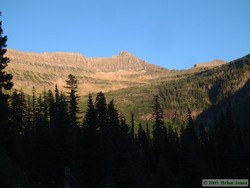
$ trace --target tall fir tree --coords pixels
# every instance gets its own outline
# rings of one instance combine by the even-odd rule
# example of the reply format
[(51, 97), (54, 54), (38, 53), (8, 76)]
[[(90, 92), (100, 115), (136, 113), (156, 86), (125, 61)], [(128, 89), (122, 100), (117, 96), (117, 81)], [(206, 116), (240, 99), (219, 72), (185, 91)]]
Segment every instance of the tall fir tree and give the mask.
[(162, 108), (160, 104), (159, 98), (160, 97), (156, 96), (154, 98), (154, 104), (153, 108), (154, 112), (153, 115), (154, 119), (153, 130), (153, 148), (155, 155), (156, 159), (158, 160), (157, 158), (164, 153), (164, 121), (163, 112)]
[(98, 187), (102, 181), (103, 173), (102, 161), (103, 155), (102, 157), (103, 152), (100, 148), (101, 142), (100, 144), (99, 131), (97, 125), (97, 113), (93, 101), (92, 96), (93, 95), (89, 94), (86, 112), (84, 117), (82, 129), (81, 134), (78, 138), (78, 141), (75, 146), (77, 147), (76, 154), (76, 164), (75, 162), (76, 173), (82, 187)]
[(12, 93), (11, 100), (11, 121), (12, 127), (17, 134), (23, 135), (25, 132), (25, 127), (26, 121), (25, 123), (25, 118), (27, 107), (27, 106), (25, 98), (23, 91), (19, 92), (16, 90)]
[(131, 113), (131, 126), (130, 133), (131, 137), (133, 140), (134, 142), (135, 140), (135, 124), (134, 117), (134, 113)]
[(88, 97), (87, 110), (84, 117), (83, 126), (84, 127), (86, 128), (87, 127), (96, 131), (97, 129), (97, 113), (95, 108), (94, 105), (93, 101), (92, 96), (90, 93)]
[(99, 92), (96, 97), (95, 106), (97, 114), (97, 125), (101, 132), (102, 131), (103, 131), (108, 124), (108, 119), (107, 104), (105, 96), (102, 92)]
[[(3, 148), (9, 144), (7, 144), (8, 134), (10, 114), (9, 100), (9, 96), (10, 95), (6, 94), (5, 90), (9, 90), (13, 87), (12, 78), (13, 76), (5, 71), (5, 68), (8, 66), (9, 58), (5, 56), (7, 44), (6, 46), (7, 39), (7, 35), (3, 36), (2, 21), (0, 21), (0, 149), (2, 152), (2, 146)], [(1, 17), (1, 13), (0, 11), (0, 15)]]
[[(0, 21), (0, 113), (0, 120), (1, 124), (5, 124), (9, 117), (9, 106), (8, 102), (9, 96), (8, 94), (4, 93), (4, 90), (10, 90), (12, 87), (13, 86), (12, 79), (13, 76), (5, 71), (4, 69), (6, 68), (9, 62), (9, 58), (4, 56), (7, 50), (5, 48), (8, 46), (6, 45), (7, 39), (7, 35), (3, 36), (2, 21)], [(1, 17), (1, 13), (0, 11), (0, 15)]]
[(77, 81), (76, 77), (71, 74), (69, 74), (68, 77), (67, 81), (66, 79), (66, 84), (65, 88), (69, 89), (70, 91), (68, 92), (69, 96), (68, 95), (69, 101), (69, 108), (70, 126), (73, 127), (77, 127), (79, 123), (78, 121), (79, 117), (78, 118), (79, 109), (78, 105), (79, 97), (77, 93), (78, 83), (78, 79)]
[(198, 140), (195, 133), (194, 125), (192, 117), (190, 108), (188, 108), (187, 119), (187, 124), (186, 128), (181, 130), (181, 144), (180, 165), (180, 174), (182, 181), (183, 186), (190, 185), (193, 187), (200, 187), (200, 183), (203, 172), (201, 169), (203, 163), (202, 162), (199, 156), (199, 151)]

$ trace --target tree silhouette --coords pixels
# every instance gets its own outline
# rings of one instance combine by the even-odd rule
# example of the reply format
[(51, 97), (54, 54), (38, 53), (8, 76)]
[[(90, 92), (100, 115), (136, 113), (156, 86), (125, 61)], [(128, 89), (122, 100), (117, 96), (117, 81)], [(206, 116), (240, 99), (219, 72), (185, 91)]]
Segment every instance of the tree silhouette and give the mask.
[(99, 128), (101, 132), (102, 132), (108, 124), (108, 119), (107, 104), (106, 99), (103, 93), (101, 92), (99, 92), (96, 97), (95, 106), (97, 114), (97, 122), (98, 130)]
[(71, 74), (69, 74), (68, 77), (67, 81), (66, 79), (66, 84), (65, 88), (69, 89), (70, 91), (68, 92), (69, 96), (68, 95), (69, 101), (69, 109), (70, 125), (71, 127), (75, 127), (78, 126), (78, 121), (79, 117), (77, 116), (79, 112), (78, 102), (79, 98), (78, 93), (77, 95), (78, 81), (76, 78), (76, 77)]
[(154, 97), (154, 102), (153, 111), (154, 109), (153, 115), (154, 119), (153, 130), (153, 148), (155, 155), (157, 161), (159, 157), (159, 156), (163, 154), (164, 148), (164, 127), (163, 129), (164, 125), (163, 111), (159, 101), (159, 97), (157, 96)]
[[(5, 138), (7, 137), (8, 127), (10, 112), (9, 103), (9, 95), (4, 92), (4, 90), (10, 90), (12, 87), (13, 86), (12, 79), (13, 76), (5, 71), (4, 69), (7, 67), (9, 60), (9, 58), (4, 56), (7, 50), (5, 48), (8, 46), (6, 45), (7, 39), (7, 35), (3, 36), (2, 21), (0, 21), (0, 113), (0, 123), (1, 121), (0, 128), (0, 148), (1, 150), (1, 145), (6, 141)], [(0, 11), (0, 15), (1, 17), (1, 13)]]

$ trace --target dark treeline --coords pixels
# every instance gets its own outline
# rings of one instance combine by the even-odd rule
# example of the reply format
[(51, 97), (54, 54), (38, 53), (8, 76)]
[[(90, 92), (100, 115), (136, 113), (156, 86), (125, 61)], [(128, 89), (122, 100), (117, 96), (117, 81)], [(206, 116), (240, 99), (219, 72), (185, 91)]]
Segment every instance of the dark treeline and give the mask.
[(117, 111), (113, 100), (107, 102), (103, 93), (97, 93), (94, 101), (89, 93), (87, 108), (83, 118), (79, 119), (77, 94), (70, 88), (68, 93), (62, 93), (55, 86), (55, 92), (49, 91), (37, 95), (34, 87), (32, 96), (27, 96), (21, 91), (14, 91), (10, 99), (9, 108), (9, 117), (5, 124), (1, 124), (0, 182), (2, 187), (10, 187), (18, 183), (23, 187), (62, 187), (66, 185), (73, 187), (175, 187), (200, 187), (202, 178), (244, 178), (249, 177), (249, 170), (250, 144), (249, 140), (250, 132), (249, 126), (245, 126), (245, 130), (241, 130), (239, 126), (233, 122), (230, 110), (221, 113), (220, 117), (214, 120), (214, 128), (207, 129), (201, 125), (196, 130), (189, 109), (187, 115), (187, 125), (179, 131), (170, 126), (165, 126), (162, 109), (157, 95), (154, 100), (154, 116), (153, 132), (149, 131), (148, 125), (139, 125), (138, 131), (134, 130), (133, 113), (131, 117), (132, 121), (129, 126), (120, 112)]
[(96, 94), (95, 99), (89, 93), (86, 113), (80, 113), (78, 105), (79, 97), (77, 93), (77, 80), (73, 75), (69, 75), (65, 85), (66, 92), (59, 91), (56, 85), (54, 91), (48, 90), (38, 95), (34, 87), (30, 96), (16, 90), (11, 95), (6, 92), (12, 88), (12, 75), (4, 71), (8, 62), (8, 58), (4, 57), (7, 37), (2, 35), (3, 30), (0, 23), (0, 187), (34, 187), (67, 188), (72, 187), (102, 188), (107, 187), (116, 188), (139, 187), (146, 188), (175, 187), (201, 187), (202, 178), (226, 178), (238, 179), (250, 177), (250, 125), (240, 126), (234, 121), (230, 110), (223, 111), (214, 121), (212, 127), (197, 126), (192, 119), (190, 109), (187, 110), (187, 123), (178, 130), (172, 126), (165, 124), (161, 104), (157, 95), (153, 102), (153, 114), (152, 125), (138, 125), (138, 130), (135, 131), (134, 115), (131, 113), (131, 122), (129, 126), (122, 114), (117, 111), (114, 100), (106, 101), (105, 95), (101, 92)]

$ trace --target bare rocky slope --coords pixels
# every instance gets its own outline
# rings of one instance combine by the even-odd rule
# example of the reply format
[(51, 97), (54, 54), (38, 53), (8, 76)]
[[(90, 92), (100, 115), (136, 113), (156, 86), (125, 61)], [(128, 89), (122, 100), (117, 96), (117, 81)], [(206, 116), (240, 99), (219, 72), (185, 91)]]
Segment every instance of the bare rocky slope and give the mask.
[(207, 62), (196, 64), (193, 66), (198, 68), (209, 67), (214, 67), (223, 65), (227, 63), (226, 61), (217, 59), (210, 62)]
[(11, 60), (6, 70), (13, 74), (14, 89), (22, 89), (26, 93), (30, 94), (34, 85), (38, 93), (49, 89), (54, 90), (56, 83), (60, 91), (64, 89), (66, 79), (69, 74), (76, 76), (79, 82), (79, 94), (83, 95), (94, 92), (95, 93), (100, 91), (107, 92), (127, 88), (141, 86), (146, 84), (159, 83), (170, 80), (183, 78), (189, 75), (204, 69), (205, 68), (210, 68), (226, 63), (223, 61), (216, 61), (211, 63), (199, 64), (193, 69), (177, 71), (175, 70), (170, 70), (148, 63), (133, 55), (125, 51), (122, 51), (117, 55), (111, 57), (99, 58), (94, 58), (86, 57), (78, 53), (70, 53), (58, 52), (44, 53), (24, 52), (11, 49), (8, 49), (6, 55)]
[(92, 92), (104, 91), (105, 92), (139, 85), (146, 84), (163, 77), (170, 72), (169, 70), (150, 64), (125, 51), (121, 51), (120, 53), (109, 58), (89, 58), (77, 53), (65, 53), (61, 52), (51, 53), (43, 53), (23, 52), (11, 49), (8, 49), (6, 55), (10, 60), (7, 70), (13, 74), (13, 80), (15, 84), (15, 88), (18, 89), (22, 88), (26, 93), (30, 93), (33, 86), (35, 86), (38, 92), (43, 90), (44, 88), (49, 89), (53, 89), (56, 83), (60, 89), (62, 89), (69, 74), (75, 75), (79, 81), (79, 88), (80, 94), (85, 94)]

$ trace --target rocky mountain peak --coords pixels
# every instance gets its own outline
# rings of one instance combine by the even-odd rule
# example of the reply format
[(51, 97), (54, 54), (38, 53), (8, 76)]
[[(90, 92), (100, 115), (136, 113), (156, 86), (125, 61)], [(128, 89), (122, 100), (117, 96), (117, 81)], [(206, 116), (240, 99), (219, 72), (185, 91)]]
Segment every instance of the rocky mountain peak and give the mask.
[(133, 56), (133, 57), (135, 56), (130, 53), (126, 51), (120, 51), (119, 56)]

